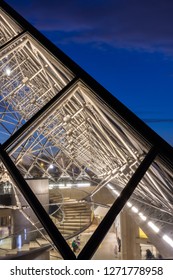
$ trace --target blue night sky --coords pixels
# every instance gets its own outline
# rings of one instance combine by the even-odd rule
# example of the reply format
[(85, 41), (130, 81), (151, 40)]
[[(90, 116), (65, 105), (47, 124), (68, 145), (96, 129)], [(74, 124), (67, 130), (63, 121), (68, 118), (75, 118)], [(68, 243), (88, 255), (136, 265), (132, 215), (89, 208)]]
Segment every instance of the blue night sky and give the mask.
[(25, 0), (21, 1), (17, 0), (7, 0), (5, 1), (24, 17), (69, 56), (139, 117), (145, 121), (154, 130), (169, 143), (173, 146), (173, 111), (172, 107), (173, 99), (173, 0), (66, 0)]

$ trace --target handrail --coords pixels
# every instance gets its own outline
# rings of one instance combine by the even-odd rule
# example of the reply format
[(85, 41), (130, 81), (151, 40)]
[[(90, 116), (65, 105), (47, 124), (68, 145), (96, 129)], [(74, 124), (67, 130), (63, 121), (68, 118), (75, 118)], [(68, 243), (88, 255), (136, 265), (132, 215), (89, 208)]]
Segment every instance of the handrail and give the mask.
[[(56, 187), (56, 190), (61, 197), (61, 201), (57, 201), (59, 202), (56, 204), (54, 204), (55, 205), (59, 206), (58, 207), (54, 212), (50, 214), (50, 216), (52, 220), (56, 219), (56, 217), (54, 217), (54, 214), (59, 211), (61, 211), (62, 217), (63, 218), (59, 221), (57, 218), (58, 222), (58, 223), (56, 222), (55, 224), (57, 225), (59, 223), (63, 222), (64, 218), (64, 211), (62, 210), (62, 206), (64, 202), (64, 198), (62, 192), (60, 192)], [(52, 203), (48, 204), (51, 205), (53, 205)], [(51, 201), (51, 198), (50, 199)]]

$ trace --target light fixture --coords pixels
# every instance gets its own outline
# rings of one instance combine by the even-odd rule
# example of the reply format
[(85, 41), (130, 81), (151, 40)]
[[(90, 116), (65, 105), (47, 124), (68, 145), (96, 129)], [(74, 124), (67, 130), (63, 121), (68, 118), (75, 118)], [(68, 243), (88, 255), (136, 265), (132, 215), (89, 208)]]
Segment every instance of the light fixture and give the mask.
[(53, 169), (54, 167), (53, 163), (52, 165), (51, 163), (49, 166), (49, 169)]
[(138, 213), (139, 210), (135, 207), (134, 206), (130, 209), (135, 213)]
[(107, 187), (111, 190), (118, 196), (121, 194), (110, 184), (107, 184)]
[(146, 219), (146, 216), (142, 215), (144, 214), (140, 212), (139, 214), (140, 218), (144, 221), (146, 221), (147, 217)]
[(10, 68), (8, 66), (5, 71), (6, 75), (9, 76), (10, 76), (11, 72)]
[(88, 182), (82, 182), (84, 183), (80, 182), (82, 183), (77, 183), (77, 187), (89, 187), (91, 184)]
[(127, 205), (129, 208), (132, 207), (132, 203), (128, 202), (127, 201)]
[(118, 197), (120, 195), (118, 191), (114, 189), (113, 191)]
[(172, 247), (173, 247), (173, 241), (169, 236), (165, 235), (164, 234), (162, 238)]
[(67, 182), (66, 187), (72, 187), (72, 183), (68, 183)]
[(59, 185), (60, 188), (65, 187), (65, 184), (61, 183)]
[(49, 184), (49, 189), (52, 189), (56, 187), (63, 188), (65, 187), (65, 184), (64, 183), (60, 183), (56, 184), (52, 183), (54, 184)]
[(107, 184), (108, 188), (113, 190), (115, 188), (109, 184)]
[(157, 226), (150, 221), (149, 220), (148, 224), (157, 234), (160, 230)]

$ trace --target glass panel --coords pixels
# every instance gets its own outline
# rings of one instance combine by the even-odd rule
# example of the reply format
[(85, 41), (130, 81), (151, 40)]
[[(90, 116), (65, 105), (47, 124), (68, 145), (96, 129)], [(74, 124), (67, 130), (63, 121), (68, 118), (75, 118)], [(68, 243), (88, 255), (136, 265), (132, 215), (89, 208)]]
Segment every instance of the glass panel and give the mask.
[[(0, 73), (1, 79), (0, 86), (1, 90), (0, 101), (0, 123), (1, 143), (6, 141), (10, 136), (37, 112), (63, 88), (71, 81), (74, 76), (66, 67), (64, 67), (60, 61), (56, 59), (49, 53), (35, 40), (27, 32), (8, 44), (8, 45), (0, 51)], [(7, 16), (5, 21), (6, 25), (11, 25), (11, 20)], [(19, 31), (14, 24), (13, 30), (16, 35)], [(6, 40), (5, 35), (1, 29), (2, 39)], [(5, 14), (0, 10), (2, 18)], [(13, 33), (12, 37), (15, 36)]]
[(172, 258), (173, 235), (172, 231), (173, 221), (173, 183), (173, 179), (171, 175), (173, 171), (170, 165), (158, 156), (144, 176), (128, 203), (127, 208), (129, 208), (129, 212), (137, 222), (148, 237), (150, 242), (160, 251), (164, 258)]
[[(30, 207), (17, 188), (14, 184), (9, 175), (7, 171), (2, 163), (0, 163), (0, 225), (0, 259), (16, 258), (19, 254), (28, 256), (28, 259), (34, 259), (34, 254), (36, 250), (39, 256), (40, 251), (40, 258), (42, 258), (43, 250), (46, 259), (49, 259), (49, 252), (53, 247), (53, 246), (48, 236), (40, 223)], [(37, 188), (37, 196), (40, 197), (46, 210), (49, 211), (49, 201), (48, 196), (43, 195), (43, 190), (42, 193)], [(45, 251), (42, 249), (47, 245)], [(30, 251), (34, 249), (32, 252), (32, 255)], [(47, 200), (48, 204), (45, 204)], [(48, 250), (48, 253), (45, 252)]]
[(0, 46), (2, 46), (9, 41), (23, 30), (8, 16), (5, 12), (4, 13), (0, 7), (0, 23), (1, 21), (0, 30)]

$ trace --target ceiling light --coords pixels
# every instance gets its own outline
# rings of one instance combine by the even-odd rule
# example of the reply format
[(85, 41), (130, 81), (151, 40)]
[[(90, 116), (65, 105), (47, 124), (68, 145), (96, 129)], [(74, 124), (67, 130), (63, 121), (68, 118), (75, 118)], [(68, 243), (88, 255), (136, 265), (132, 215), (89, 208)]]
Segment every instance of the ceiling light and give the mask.
[(139, 214), (140, 218), (144, 221), (146, 221), (147, 217), (146, 219), (146, 216), (142, 215), (144, 214), (140, 212)]
[(118, 197), (120, 194), (112, 185), (108, 184), (107, 183), (107, 187), (113, 191)]
[(6, 75), (9, 76), (10, 76), (11, 72), (10, 68), (7, 67), (5, 71)]
[(51, 163), (49, 166), (49, 169), (53, 169), (54, 167), (53, 163), (52, 165)]
[(150, 221), (149, 220), (148, 225), (157, 233), (160, 231), (158, 227)]
[(134, 213), (138, 213), (138, 209), (137, 208), (133, 206), (131, 209)]
[(66, 185), (62, 183), (61, 183), (57, 185), (60, 187), (64, 187)]
[(118, 197), (120, 195), (118, 191), (114, 189), (113, 191)]
[(167, 235), (163, 235), (162, 239), (163, 238), (172, 248), (173, 246), (173, 240), (169, 237)]
[(127, 201), (127, 206), (130, 207), (132, 207), (132, 203), (128, 202)]
[(89, 187), (90, 185), (90, 183), (88, 182), (82, 182), (84, 183), (80, 182), (82, 183), (77, 183), (77, 187)]
[(113, 190), (115, 188), (109, 184), (107, 184), (107, 186), (108, 188)]

